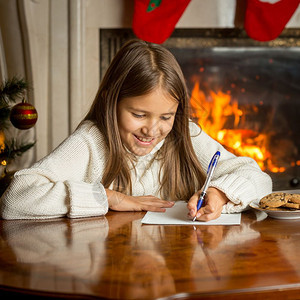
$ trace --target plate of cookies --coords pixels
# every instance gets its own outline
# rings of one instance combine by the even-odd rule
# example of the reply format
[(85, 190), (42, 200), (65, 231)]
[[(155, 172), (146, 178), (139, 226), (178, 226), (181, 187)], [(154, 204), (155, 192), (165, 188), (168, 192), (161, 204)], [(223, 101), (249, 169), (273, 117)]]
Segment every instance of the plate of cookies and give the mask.
[(254, 208), (254, 209), (262, 211), (268, 214), (269, 217), (280, 219), (300, 219), (300, 190), (289, 190), (287, 191), (279, 191), (273, 192), (259, 200), (253, 201), (250, 203), (250, 207)]

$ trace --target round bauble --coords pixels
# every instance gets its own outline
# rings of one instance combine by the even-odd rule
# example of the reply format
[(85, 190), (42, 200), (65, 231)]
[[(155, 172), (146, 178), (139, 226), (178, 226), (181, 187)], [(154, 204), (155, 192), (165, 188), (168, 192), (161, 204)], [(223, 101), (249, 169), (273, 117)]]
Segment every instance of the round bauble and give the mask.
[(30, 128), (34, 126), (37, 121), (38, 117), (37, 111), (36, 110), (34, 106), (28, 103), (23, 100), (23, 102), (19, 103), (12, 107), (10, 115), (10, 120), (13, 125), (17, 128), (23, 130), (29, 129)]

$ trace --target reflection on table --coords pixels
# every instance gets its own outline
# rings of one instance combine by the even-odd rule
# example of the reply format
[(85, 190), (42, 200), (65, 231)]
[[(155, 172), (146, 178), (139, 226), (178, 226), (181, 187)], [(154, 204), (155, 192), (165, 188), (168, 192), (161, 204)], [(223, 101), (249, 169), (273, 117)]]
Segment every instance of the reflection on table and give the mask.
[(207, 299), (234, 299), (243, 296), (245, 300), (254, 295), (277, 296), (287, 295), (293, 300), (300, 291), (300, 260), (299, 255), (300, 243), (299, 220), (280, 220), (272, 219), (260, 212), (249, 211), (242, 214), (241, 226), (176, 226), (142, 225), (141, 220), (145, 213), (110, 212), (104, 217), (84, 219), (61, 219), (37, 221), (10, 221), (0, 220), (1, 233), (0, 238), (0, 290), (47, 295), (65, 296), (76, 295), (101, 297), (105, 299), (152, 299), (166, 297), (170, 299), (174, 298), (195, 299), (201, 296)]

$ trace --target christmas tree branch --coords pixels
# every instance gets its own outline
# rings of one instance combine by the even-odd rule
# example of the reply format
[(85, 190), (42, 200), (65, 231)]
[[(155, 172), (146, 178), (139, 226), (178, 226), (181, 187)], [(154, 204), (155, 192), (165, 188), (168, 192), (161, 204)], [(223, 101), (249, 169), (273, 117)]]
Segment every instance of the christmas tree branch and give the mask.
[(28, 89), (29, 88), (28, 84), (24, 79), (16, 77), (12, 77), (14, 78), (7, 80), (1, 85), (0, 86), (0, 107), (4, 106), (9, 104), (10, 101), (15, 102), (17, 98), (19, 98), (24, 95), (24, 91)]
[(23, 143), (19, 145), (17, 143), (15, 139), (14, 139), (8, 144), (9, 143), (5, 143), (5, 145), (4, 150), (0, 152), (0, 161), (6, 160), (5, 161), (8, 163), (12, 160), (16, 158), (18, 156), (20, 156), (25, 152), (31, 148), (35, 145), (35, 142), (29, 143)]
[(12, 162), (17, 156), (20, 156), (35, 145), (35, 141), (31, 143), (19, 142), (15, 139), (7, 139), (4, 135), (5, 130), (9, 129), (9, 123), (8, 121), (12, 110), (11, 105), (12, 102), (16, 102), (17, 99), (21, 98), (23, 99), (25, 95), (25, 91), (29, 89), (28, 83), (24, 79), (16, 77), (7, 80), (0, 85), (0, 135), (1, 139), (0, 150), (0, 165), (5, 166)]
[(8, 105), (4, 105), (6, 106), (0, 107), (0, 130), (3, 130), (8, 128), (8, 126), (7, 121), (10, 115), (10, 109)]

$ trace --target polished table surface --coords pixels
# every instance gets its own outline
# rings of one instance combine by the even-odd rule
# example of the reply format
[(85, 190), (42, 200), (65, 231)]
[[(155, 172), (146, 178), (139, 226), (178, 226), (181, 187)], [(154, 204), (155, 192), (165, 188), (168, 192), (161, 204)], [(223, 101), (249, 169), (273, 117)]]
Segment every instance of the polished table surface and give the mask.
[(11, 294), (34, 297), (35, 295), (59, 298), (79, 299), (300, 299), (300, 220), (283, 220), (273, 219), (261, 212), (250, 210), (243, 213), (241, 225), (229, 226), (180, 226), (142, 225), (141, 220), (145, 212), (110, 212), (104, 217), (80, 219), (70, 219), (11, 221), (0, 220), (0, 299)]

